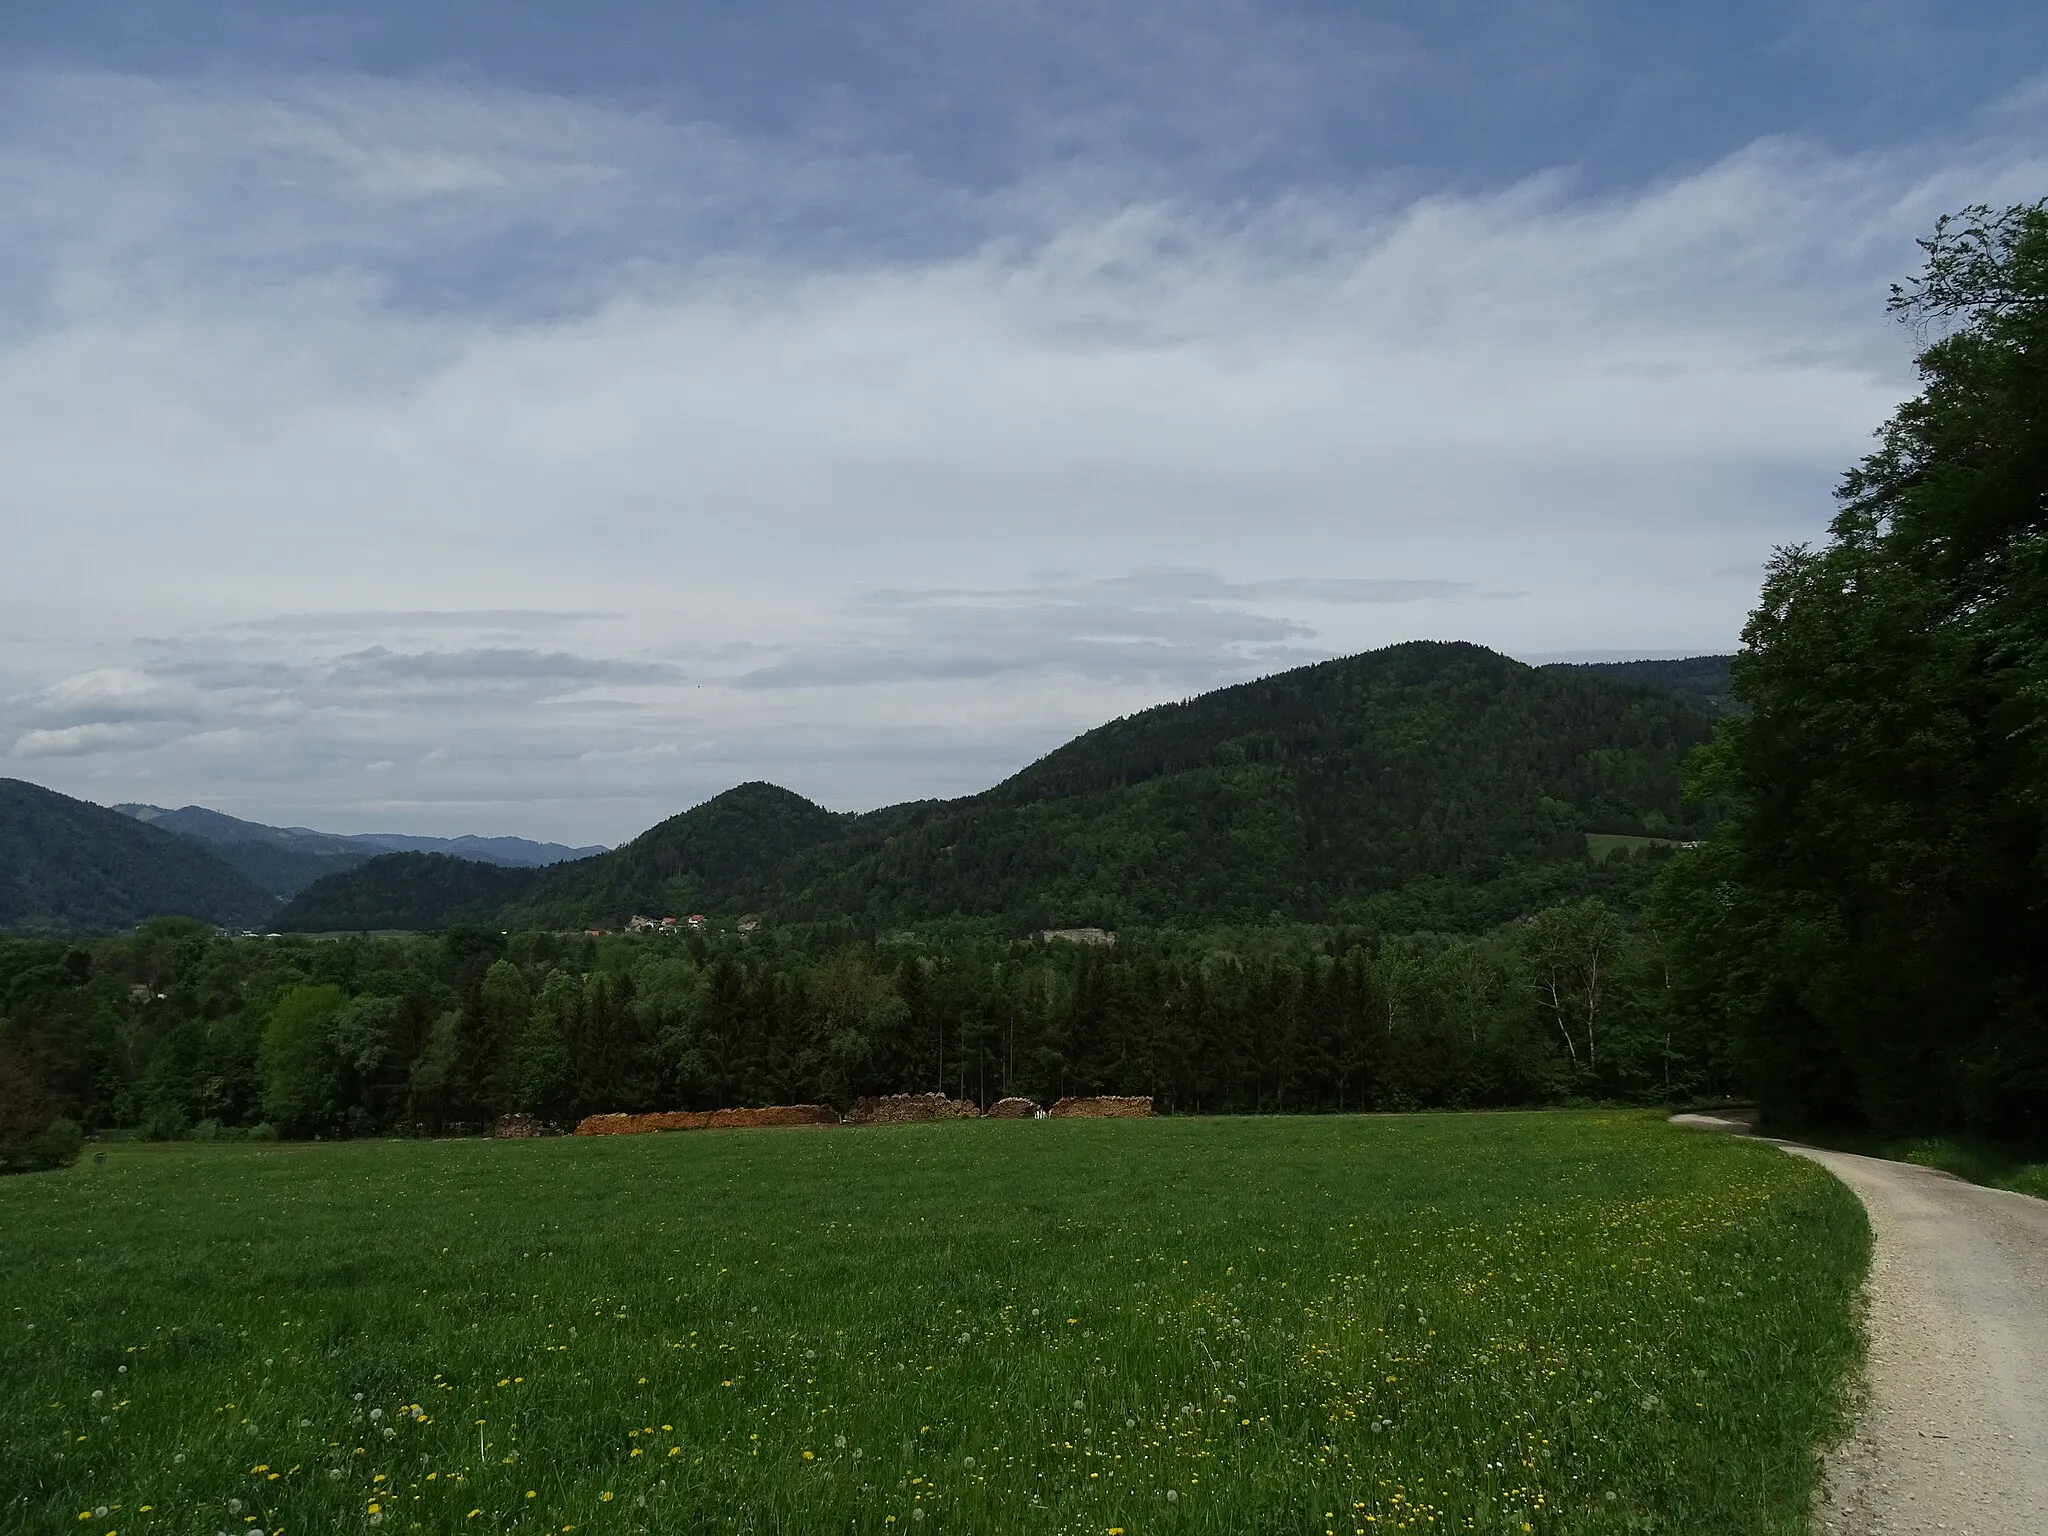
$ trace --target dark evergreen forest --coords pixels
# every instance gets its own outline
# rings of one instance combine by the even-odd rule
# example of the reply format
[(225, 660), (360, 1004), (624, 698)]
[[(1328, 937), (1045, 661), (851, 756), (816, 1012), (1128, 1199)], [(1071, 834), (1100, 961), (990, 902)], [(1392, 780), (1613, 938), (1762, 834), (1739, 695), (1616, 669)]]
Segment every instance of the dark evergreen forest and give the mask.
[(2048, 515), (2048, 209), (2038, 204), (1946, 218), (1927, 242), (1923, 275), (1894, 292), (1892, 309), (1930, 339), (1917, 360), (1923, 388), (1884, 425), (1877, 449), (1844, 478), (1828, 542), (1778, 553), (1734, 664), (1732, 690), (1747, 712), (1726, 720), (1693, 769), (1693, 791), (1733, 808), (1705, 848), (1673, 863), (1654, 904), (1686, 1011), (1730, 1036), (1769, 1114), (1784, 1124), (1841, 1122), (1886, 1131), (1957, 1127), (2038, 1144), (2048, 1140)]
[(462, 928), (420, 938), (235, 939), (188, 920), (159, 920), (123, 940), (0, 940), (0, 1066), (19, 1124), (60, 1114), (91, 1130), (132, 1125), (154, 1135), (427, 1133), (481, 1127), (514, 1110), (562, 1124), (597, 1111), (811, 1102), (843, 1106), (859, 1094), (936, 1091), (986, 1104), (1006, 1095), (1147, 1094), (1166, 1112), (1316, 1112), (1688, 1097), (1728, 1086), (1730, 1064), (1674, 1011), (1656, 942), (1592, 898), (1484, 936), (1367, 937), (1356, 931), (1280, 927), (1126, 936), (1112, 947), (1044, 940), (894, 938), (845, 945), (773, 932), (603, 938)]

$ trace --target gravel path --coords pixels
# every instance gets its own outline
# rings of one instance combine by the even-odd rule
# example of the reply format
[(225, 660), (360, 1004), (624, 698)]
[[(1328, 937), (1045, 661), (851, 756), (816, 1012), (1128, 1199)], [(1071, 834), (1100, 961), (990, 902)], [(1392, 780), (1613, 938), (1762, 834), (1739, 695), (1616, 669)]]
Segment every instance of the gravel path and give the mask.
[[(1818, 1161), (1848, 1185), (1868, 1211), (1875, 1243), (1868, 1293), (1870, 1346), (1865, 1413), (1854, 1435), (1830, 1457), (1828, 1494), (1815, 1519), (1815, 1531), (1836, 1536), (1912, 1536), (1940, 1532), (1969, 1536), (2039, 1536), (2048, 1530), (2048, 1201), (1974, 1185), (1913, 1165), (1785, 1144), (1786, 1151)], [(1748, 1127), (1725, 1123), (1705, 1127), (1740, 1131)], [(1710, 1117), (1677, 1117), (1697, 1125)]]

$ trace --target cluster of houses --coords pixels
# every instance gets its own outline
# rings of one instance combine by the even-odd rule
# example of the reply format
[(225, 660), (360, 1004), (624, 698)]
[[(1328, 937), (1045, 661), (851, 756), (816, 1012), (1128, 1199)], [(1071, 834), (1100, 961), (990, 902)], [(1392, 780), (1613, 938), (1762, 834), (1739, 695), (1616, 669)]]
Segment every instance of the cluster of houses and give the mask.
[[(708, 930), (709, 920), (704, 914), (692, 914), (680, 920), (672, 916), (659, 918), (636, 914), (630, 918), (625, 931), (629, 933), (652, 933), (672, 935), (682, 932), (702, 933)], [(760, 927), (759, 916), (749, 915), (739, 919), (735, 926), (739, 933), (752, 933)]]

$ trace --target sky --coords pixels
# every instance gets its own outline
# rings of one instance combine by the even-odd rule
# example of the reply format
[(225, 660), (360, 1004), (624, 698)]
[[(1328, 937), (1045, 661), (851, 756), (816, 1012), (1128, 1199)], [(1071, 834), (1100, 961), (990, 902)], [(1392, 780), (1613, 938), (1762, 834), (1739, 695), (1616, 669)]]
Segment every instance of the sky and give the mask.
[(1914, 339), (1883, 308), (1940, 213), (2048, 194), (2048, 9), (2032, 3), (1806, 0), (1677, 7), (1539, 0), (1425, 4), (978, 0), (867, 5), (500, 0), (79, 0), (0, 8), (0, 772), (99, 802), (198, 803), (275, 824), (615, 843), (742, 780), (771, 779), (838, 810), (978, 791), (1105, 719), (1296, 665), (1415, 638), (1474, 640), (1530, 661), (1731, 651), (1774, 547), (1824, 537), (1835, 483), (1913, 384)]

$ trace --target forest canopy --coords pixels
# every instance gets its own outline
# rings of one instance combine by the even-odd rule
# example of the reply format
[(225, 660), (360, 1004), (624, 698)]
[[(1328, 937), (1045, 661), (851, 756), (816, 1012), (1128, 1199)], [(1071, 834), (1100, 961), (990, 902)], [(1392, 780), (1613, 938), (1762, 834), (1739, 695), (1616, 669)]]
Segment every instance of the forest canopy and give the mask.
[(2039, 203), (1945, 217), (1926, 242), (1922, 275), (1892, 292), (1891, 309), (1928, 339), (1916, 363), (1922, 388), (1882, 427), (1877, 448), (1843, 478), (1827, 543), (1779, 551), (1733, 667), (1732, 689), (1746, 712), (1725, 720), (1692, 767), (1691, 790), (1735, 807), (1703, 849), (1671, 861), (1655, 902), (1685, 1006), (1731, 1035), (1769, 1112), (1783, 1122), (1852, 1122), (1884, 1130), (1959, 1127), (2039, 1141), (2048, 1129), (2048, 871), (2042, 821), (2048, 810), (2048, 208)]

